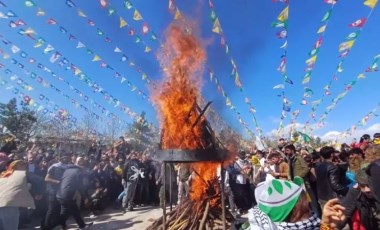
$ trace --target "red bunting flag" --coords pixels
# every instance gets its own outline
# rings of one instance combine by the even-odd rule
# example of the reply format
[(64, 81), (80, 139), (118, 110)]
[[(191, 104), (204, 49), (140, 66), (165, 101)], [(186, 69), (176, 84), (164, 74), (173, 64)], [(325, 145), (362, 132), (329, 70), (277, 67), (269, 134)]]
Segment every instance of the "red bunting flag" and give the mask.
[(142, 32), (145, 36), (149, 31), (149, 27), (147, 23), (145, 22), (142, 28)]
[(95, 24), (92, 20), (88, 19), (88, 24), (91, 26), (95, 26)]
[(58, 23), (52, 18), (49, 18), (50, 19), (46, 22), (49, 23), (47, 24), (54, 25)]
[(108, 0), (99, 0), (100, 5), (104, 8), (106, 8), (108, 4)]
[(359, 19), (354, 22), (350, 24), (349, 23), (349, 27), (363, 27), (367, 20), (366, 18), (362, 18), (360, 19)]

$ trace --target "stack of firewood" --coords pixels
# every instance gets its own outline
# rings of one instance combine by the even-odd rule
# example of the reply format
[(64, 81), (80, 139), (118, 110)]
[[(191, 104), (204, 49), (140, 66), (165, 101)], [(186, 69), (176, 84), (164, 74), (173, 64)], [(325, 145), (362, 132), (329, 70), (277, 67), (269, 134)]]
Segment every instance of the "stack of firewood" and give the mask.
[[(166, 220), (166, 229), (171, 230), (214, 230), (223, 229), (223, 223), (226, 222), (226, 229), (231, 229), (231, 224), (235, 221), (234, 217), (228, 209), (225, 210), (225, 220), (223, 219), (222, 214), (222, 202), (221, 198), (220, 189), (216, 189), (214, 182), (218, 184), (218, 180), (214, 181), (211, 183), (207, 183), (208, 185), (207, 191), (203, 199), (199, 201), (195, 201), (190, 199), (185, 200), (172, 211), (167, 213)], [(163, 216), (154, 222), (147, 230), (162, 230)]]

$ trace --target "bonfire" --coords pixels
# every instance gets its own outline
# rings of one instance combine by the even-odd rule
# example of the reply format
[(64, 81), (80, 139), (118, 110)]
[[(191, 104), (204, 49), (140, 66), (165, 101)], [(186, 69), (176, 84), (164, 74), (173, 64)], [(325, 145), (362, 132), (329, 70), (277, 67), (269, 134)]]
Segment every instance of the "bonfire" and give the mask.
[[(164, 79), (153, 93), (153, 99), (159, 114), (161, 129), (161, 152), (166, 153), (170, 150), (172, 155), (184, 153), (195, 154), (219, 154), (216, 138), (207, 121), (204, 114), (209, 104), (202, 111), (199, 107), (196, 99), (200, 97), (201, 79), (206, 58), (206, 53), (200, 42), (188, 26), (183, 24), (173, 24), (168, 28), (166, 40), (158, 57), (161, 65), (164, 70)], [(224, 157), (202, 157), (202, 162), (195, 159), (190, 160), (193, 171), (189, 198), (185, 200), (173, 210), (167, 213), (164, 208), (164, 216), (155, 221), (147, 230), (168, 229), (225, 229), (230, 227), (234, 220), (233, 215), (225, 208), (223, 192), (222, 179), (217, 176), (223, 175), (220, 171)], [(172, 161), (181, 161), (181, 156), (176, 155)]]

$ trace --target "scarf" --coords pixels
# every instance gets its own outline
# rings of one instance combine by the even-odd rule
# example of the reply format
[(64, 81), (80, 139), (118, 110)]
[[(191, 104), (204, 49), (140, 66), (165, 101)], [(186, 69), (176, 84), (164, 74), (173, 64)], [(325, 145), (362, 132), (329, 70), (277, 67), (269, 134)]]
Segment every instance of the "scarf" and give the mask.
[(255, 208), (249, 210), (248, 219), (249, 217), (250, 229), (253, 230), (319, 230), (320, 228), (320, 220), (315, 214), (313, 215), (309, 218), (305, 220), (294, 223), (280, 222), (272, 222), (270, 218), (256, 206)]
[(24, 164), (25, 164), (25, 162), (21, 160), (16, 160), (14, 161), (7, 167), (6, 171), (5, 171), (0, 174), (0, 178), (6, 178), (13, 174), (13, 173), (15, 170), (15, 169)]

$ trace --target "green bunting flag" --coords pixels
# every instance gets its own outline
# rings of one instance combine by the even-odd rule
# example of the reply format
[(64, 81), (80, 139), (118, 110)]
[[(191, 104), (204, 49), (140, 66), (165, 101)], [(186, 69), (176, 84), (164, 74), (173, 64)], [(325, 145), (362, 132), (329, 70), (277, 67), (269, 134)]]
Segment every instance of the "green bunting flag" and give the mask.
[(327, 11), (323, 17), (321, 22), (324, 22), (328, 20), (331, 16), (332, 11), (331, 8), (328, 12)]
[(212, 10), (210, 16), (211, 21), (214, 22), (215, 21), (217, 17), (214, 10)]

